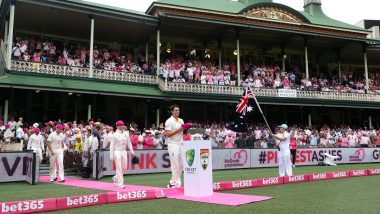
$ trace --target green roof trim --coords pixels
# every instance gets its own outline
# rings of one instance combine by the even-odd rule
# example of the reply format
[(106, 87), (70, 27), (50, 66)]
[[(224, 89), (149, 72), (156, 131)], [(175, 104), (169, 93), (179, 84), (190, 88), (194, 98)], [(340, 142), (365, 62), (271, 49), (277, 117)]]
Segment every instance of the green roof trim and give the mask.
[(321, 5), (307, 5), (301, 13), (306, 17), (309, 19), (312, 24), (335, 27), (349, 29), (353, 30), (366, 31), (368, 30), (366, 30), (357, 26), (348, 24), (331, 18), (326, 15), (323, 11)]
[(126, 83), (110, 82), (105, 82), (104, 80), (100, 80), (92, 79), (94, 80), (72, 79), (59, 77), (45, 76), (32, 74), (7, 72), (5, 76), (0, 77), (0, 85), (12, 86), (16, 88), (17, 86), (22, 87), (34, 88), (39, 89), (51, 89), (67, 91), (73, 90), (74, 91), (83, 91), (83, 93), (112, 94), (124, 96), (125, 95), (163, 98), (165, 94), (155, 85), (139, 85)]
[[(264, 5), (279, 7), (283, 8), (304, 19), (305, 23), (309, 23), (315, 25), (330, 27), (341, 28), (348, 30), (353, 30), (358, 31), (369, 32), (364, 29), (354, 25), (352, 25), (330, 18), (324, 14), (322, 10), (321, 5), (315, 4), (310, 4), (306, 6), (304, 11), (298, 11), (288, 6), (279, 3), (275, 3), (271, 0), (242, 0), (238, 1), (226, 0), (158, 0), (155, 2), (153, 2), (146, 12), (147, 14), (152, 9), (153, 5), (157, 4), (161, 4), (165, 5), (189, 8), (207, 11), (222, 12), (224, 13), (239, 14), (248, 9)], [(314, 10), (312, 12), (313, 15), (311, 15), (310, 10)]]

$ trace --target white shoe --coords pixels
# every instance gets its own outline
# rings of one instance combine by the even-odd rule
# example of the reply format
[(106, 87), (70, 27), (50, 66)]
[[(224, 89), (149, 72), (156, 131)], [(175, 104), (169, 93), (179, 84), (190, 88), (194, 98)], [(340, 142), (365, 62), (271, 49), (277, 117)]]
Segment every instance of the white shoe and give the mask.
[(119, 184), (117, 182), (117, 175), (116, 175), (112, 177), (113, 182), (115, 186), (119, 186)]

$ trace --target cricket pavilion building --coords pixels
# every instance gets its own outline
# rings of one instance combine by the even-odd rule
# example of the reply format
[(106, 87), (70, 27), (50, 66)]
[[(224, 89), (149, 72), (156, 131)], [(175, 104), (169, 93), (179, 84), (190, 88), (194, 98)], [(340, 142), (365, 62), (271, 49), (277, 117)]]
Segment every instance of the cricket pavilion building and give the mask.
[[(273, 88), (255, 88), (254, 92), (267, 118), (273, 123), (286, 122), (290, 124), (318, 125), (329, 124), (341, 124), (380, 127), (380, 93), (372, 88), (370, 77), (380, 71), (380, 40), (368, 37), (371, 31), (330, 18), (323, 12), (321, 0), (304, 0), (304, 11), (299, 11), (282, 4), (275, 3), (271, 0), (159, 0), (152, 3), (144, 13), (76, 0), (2, 0), (0, 15), (1, 30), (0, 83), (0, 111), (4, 121), (21, 116), (27, 121), (70, 120), (86, 121), (90, 118), (99, 119), (105, 122), (112, 122), (120, 118), (136, 122), (142, 127), (158, 124), (169, 116), (168, 104), (179, 103), (184, 120), (201, 121), (227, 121), (244, 89), (240, 78), (243, 74), (243, 61), (258, 65), (277, 65), (285, 71), (297, 68), (306, 79), (323, 72), (339, 77), (346, 71), (362, 77), (365, 84), (365, 93), (351, 93), (335, 91), (324, 92), (319, 90), (291, 90), (287, 93)], [(198, 61), (212, 60), (221, 66), (226, 62), (237, 66), (237, 86), (227, 86), (192, 83), (176, 83), (164, 80), (159, 76), (161, 64), (169, 57), (196, 57)], [(89, 50), (89, 67), (74, 67), (51, 62), (42, 63), (15, 59), (12, 55), (17, 37), (40, 39), (54, 43), (59, 51), (68, 46), (83, 47)], [(103, 70), (92, 66), (93, 50), (97, 47), (128, 52), (136, 63), (140, 55), (156, 69), (149, 74)]]

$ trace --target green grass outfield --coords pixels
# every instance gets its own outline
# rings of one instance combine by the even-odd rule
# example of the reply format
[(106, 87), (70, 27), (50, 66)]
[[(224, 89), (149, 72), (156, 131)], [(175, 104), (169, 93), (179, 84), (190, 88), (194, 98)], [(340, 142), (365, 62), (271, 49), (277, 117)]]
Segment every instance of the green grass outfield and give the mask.
[[(120, 203), (103, 205), (59, 211), (63, 213), (132, 213), (136, 214), (143, 213), (223, 213), (331, 213), (352, 213), (357, 214), (366, 213), (380, 213), (380, 176), (368, 176), (364, 177), (359, 177), (282, 185), (247, 189), (228, 191), (224, 191), (230, 193), (270, 196), (275, 198), (271, 200), (234, 207), (201, 203), (171, 199), (162, 199)], [(40, 183), (36, 185), (30, 185), (26, 183), (8, 183), (6, 184), (0, 184), (0, 201), (10, 201), (79, 195), (103, 192), (99, 190), (84, 189), (46, 183)], [(278, 168), (267, 168), (263, 169), (249, 169), (214, 171), (214, 181), (222, 181), (259, 178), (277, 176), (278, 174)], [(133, 175), (125, 176), (125, 182), (129, 184), (147, 185), (154, 186), (166, 186), (170, 177), (170, 173), (161, 173), (157, 174)], [(345, 170), (375, 168), (380, 168), (380, 163), (378, 164), (358, 164), (342, 165), (335, 167), (307, 166), (294, 168), (294, 174), (302, 174)], [(105, 177), (101, 181), (111, 182), (111, 177)]]

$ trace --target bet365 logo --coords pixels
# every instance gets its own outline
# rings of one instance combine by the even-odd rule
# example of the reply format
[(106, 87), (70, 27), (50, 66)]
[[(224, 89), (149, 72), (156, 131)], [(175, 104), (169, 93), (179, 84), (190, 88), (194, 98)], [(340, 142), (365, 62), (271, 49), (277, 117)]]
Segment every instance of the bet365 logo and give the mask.
[(194, 161), (195, 151), (194, 149), (190, 149), (186, 151), (186, 160), (189, 166), (191, 167)]

